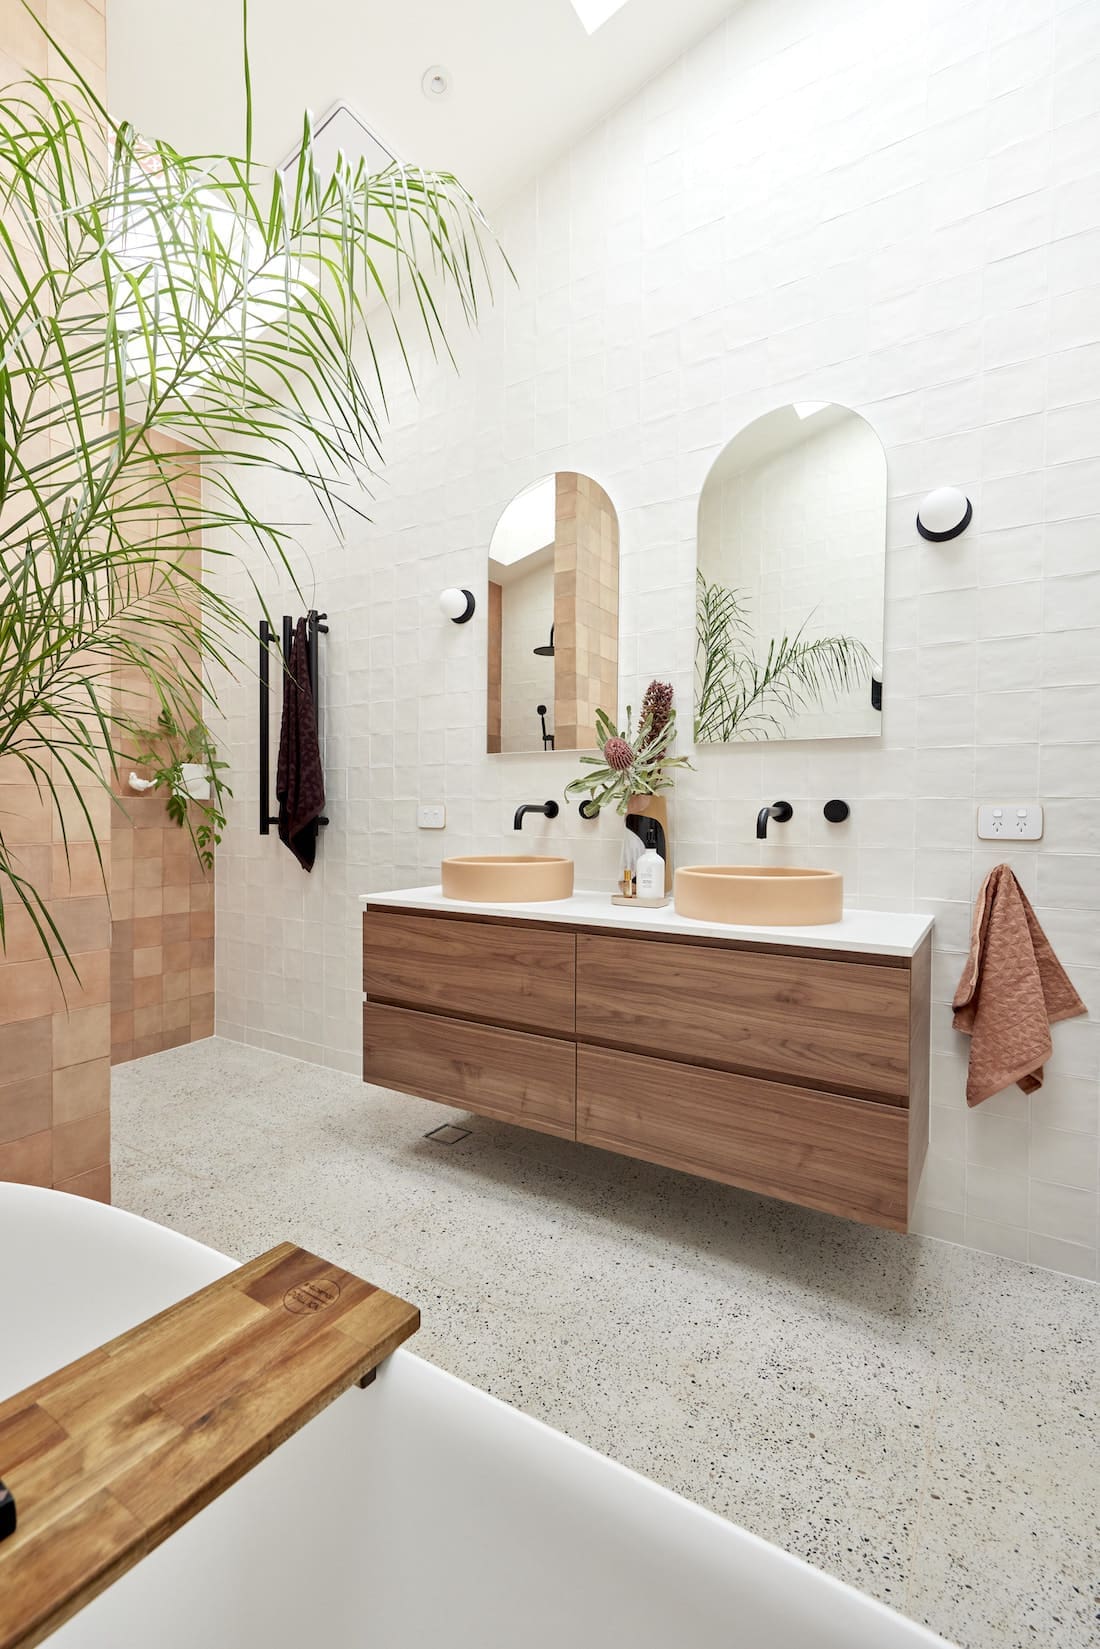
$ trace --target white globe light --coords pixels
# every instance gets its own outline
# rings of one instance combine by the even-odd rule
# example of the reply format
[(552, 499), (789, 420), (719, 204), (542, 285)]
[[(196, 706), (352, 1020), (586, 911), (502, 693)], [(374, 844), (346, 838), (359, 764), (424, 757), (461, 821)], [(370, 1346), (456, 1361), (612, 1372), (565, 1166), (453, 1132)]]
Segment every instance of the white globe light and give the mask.
[(951, 487), (942, 487), (930, 492), (923, 500), (917, 513), (917, 528), (922, 537), (934, 542), (941, 542), (954, 538), (964, 531), (972, 519), (972, 507), (968, 498), (961, 490)]
[(450, 587), (440, 592), (439, 603), (441, 613), (455, 623), (465, 623), (471, 618), (475, 609), (475, 600), (471, 592), (463, 588)]

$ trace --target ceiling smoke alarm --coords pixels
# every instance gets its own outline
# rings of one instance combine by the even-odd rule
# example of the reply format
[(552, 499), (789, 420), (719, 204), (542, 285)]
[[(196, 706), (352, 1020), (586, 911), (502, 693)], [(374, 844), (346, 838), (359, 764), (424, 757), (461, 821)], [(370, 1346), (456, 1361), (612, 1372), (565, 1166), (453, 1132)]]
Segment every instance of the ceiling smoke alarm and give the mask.
[(433, 65), (426, 70), (422, 77), (421, 83), (422, 91), (425, 97), (431, 100), (438, 100), (446, 97), (450, 90), (451, 80), (448, 72), (442, 65)]

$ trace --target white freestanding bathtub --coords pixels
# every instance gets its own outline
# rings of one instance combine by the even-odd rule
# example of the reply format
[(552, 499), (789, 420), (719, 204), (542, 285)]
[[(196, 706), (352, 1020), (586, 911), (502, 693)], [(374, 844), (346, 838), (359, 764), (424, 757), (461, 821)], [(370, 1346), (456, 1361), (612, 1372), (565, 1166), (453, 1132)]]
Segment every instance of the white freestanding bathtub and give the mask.
[[(370, 1389), (350, 1391), (54, 1636), (61, 1649), (525, 1649), (930, 1649), (944, 1641), (828, 1576), (401, 1350), (383, 1365)], [(0, 1183), (0, 1398), (9, 1395), (233, 1268), (234, 1261), (134, 1215), (59, 1193)]]

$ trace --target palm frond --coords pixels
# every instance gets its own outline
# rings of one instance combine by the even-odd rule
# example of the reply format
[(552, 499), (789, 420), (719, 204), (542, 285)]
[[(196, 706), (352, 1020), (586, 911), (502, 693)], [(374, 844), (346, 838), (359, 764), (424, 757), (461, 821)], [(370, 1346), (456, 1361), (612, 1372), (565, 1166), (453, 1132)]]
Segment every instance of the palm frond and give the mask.
[[(249, 501), (240, 477), (261, 468), (299, 482), (337, 533), (362, 509), (378, 470), (387, 399), (382, 369), (387, 334), (410, 377), (418, 346), (450, 359), (448, 304), (461, 323), (474, 324), (491, 287), (493, 239), (475, 202), (452, 175), (394, 166), (378, 175), (343, 157), (322, 173), (308, 117), (294, 177), (266, 171), (246, 156), (188, 155), (113, 121), (71, 63), (71, 83), (35, 78), (0, 90), (0, 759), (15, 759), (35, 784), (56, 776), (62, 824), (89, 785), (109, 786), (120, 758), (147, 726), (118, 684), (137, 673), (157, 710), (178, 727), (205, 729), (214, 667), (235, 669), (255, 615), (239, 613), (203, 572), (196, 549), (222, 559), (247, 542), (295, 582), (293, 529), (267, 520)], [(23, 906), (52, 958), (66, 954), (39, 895), (15, 869), (0, 816), (0, 937), (5, 893)], [(245, 128), (251, 131), (251, 94), (246, 67)]]
[(743, 599), (737, 591), (707, 580), (700, 570), (697, 577), (695, 738), (697, 743), (782, 737), (790, 718), (800, 710), (849, 690), (868, 678), (872, 662), (868, 649), (856, 637), (840, 636), (806, 639), (805, 624), (793, 635), (770, 640), (763, 660), (755, 657), (753, 635)]

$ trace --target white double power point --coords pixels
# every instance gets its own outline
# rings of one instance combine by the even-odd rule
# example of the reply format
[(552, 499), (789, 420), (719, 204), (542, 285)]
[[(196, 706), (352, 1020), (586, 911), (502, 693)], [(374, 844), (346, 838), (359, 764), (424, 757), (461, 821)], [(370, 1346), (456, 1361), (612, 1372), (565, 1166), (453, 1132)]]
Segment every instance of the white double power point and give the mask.
[(997, 840), (1039, 840), (1043, 834), (1043, 808), (1040, 804), (1011, 803), (981, 804), (978, 809), (977, 835), (980, 839)]
[(444, 829), (446, 822), (446, 812), (444, 804), (429, 804), (427, 805), (419, 805), (417, 811), (417, 829)]

